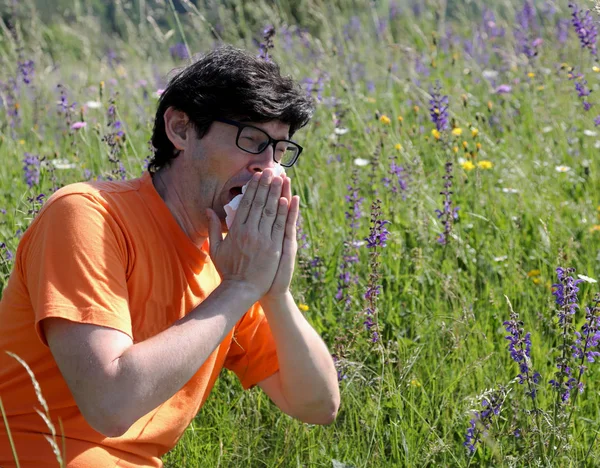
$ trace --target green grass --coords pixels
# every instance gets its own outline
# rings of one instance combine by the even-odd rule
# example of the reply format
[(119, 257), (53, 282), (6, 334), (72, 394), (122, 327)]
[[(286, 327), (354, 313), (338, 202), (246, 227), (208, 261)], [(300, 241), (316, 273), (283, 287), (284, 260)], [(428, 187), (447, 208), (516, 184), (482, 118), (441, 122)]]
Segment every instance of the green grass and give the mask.
[[(322, 97), (312, 122), (296, 136), (306, 150), (296, 168), (288, 172), (301, 199), (302, 230), (308, 237), (308, 247), (300, 250), (293, 292), (298, 302), (308, 305), (307, 316), (340, 360), (342, 405), (336, 422), (326, 427), (306, 425), (282, 415), (259, 389), (244, 392), (232, 376), (224, 373), (204, 407), (176, 447), (163, 458), (167, 466), (332, 466), (334, 460), (353, 466), (534, 466), (551, 462), (557, 466), (593, 466), (598, 456), (598, 371), (591, 362), (567, 429), (552, 416), (555, 396), (547, 382), (552, 378), (561, 341), (552, 289), (558, 266), (577, 268), (575, 272), (597, 279), (600, 271), (600, 223), (599, 132), (592, 123), (600, 108), (594, 92), (591, 111), (584, 112), (567, 67), (584, 74), (590, 88), (597, 91), (600, 79), (588, 50), (582, 50), (570, 25), (568, 44), (557, 42), (555, 20), (571, 16), (564, 6), (551, 19), (538, 12), (544, 42), (534, 60), (515, 53), (514, 14), (523, 4), (514, 1), (502, 6), (495, 22), (506, 29), (506, 37), (487, 40), (489, 63), (470, 57), (458, 41), (445, 50), (443, 38), (450, 25), (456, 37), (472, 38), (472, 28), (481, 26), (480, 5), (451, 4), (446, 15), (438, 2), (426, 2), (425, 12), (416, 18), (406, 5), (401, 16), (389, 20), (387, 1), (372, 9), (370, 2), (280, 2), (238, 2), (175, 16), (168, 1), (161, 7), (147, 1), (144, 22), (125, 1), (118, 35), (100, 34), (100, 20), (81, 11), (69, 25), (59, 20), (43, 24), (26, 1), (16, 9), (16, 36), (0, 30), (1, 82), (18, 76), (18, 57), (35, 61), (35, 78), (30, 86), (21, 85), (15, 97), (3, 87), (3, 102), (19, 102), (19, 121), (2, 112), (0, 143), (0, 209), (0, 238), (14, 254), (18, 243), (17, 229), (24, 230), (31, 220), (31, 198), (57, 185), (83, 180), (85, 168), (95, 177), (109, 175), (116, 167), (107, 160), (106, 109), (113, 99), (127, 136), (118, 155), (130, 178), (141, 175), (157, 99), (155, 93), (171, 68), (186, 64), (170, 58), (169, 47), (184, 38), (193, 53), (211, 49), (215, 36), (251, 50), (267, 22), (278, 28), (273, 55), (284, 71), (299, 79), (322, 80)], [(381, 341), (372, 344), (362, 325), (370, 269), (368, 248), (358, 247), (359, 262), (350, 267), (360, 280), (350, 287), (351, 300), (348, 306), (335, 299), (345, 243), (364, 239), (369, 233), (369, 208), (376, 197), (382, 200), (383, 219), (390, 220), (388, 246), (379, 250), (379, 283), (383, 287), (376, 308)], [(524, 386), (517, 384), (518, 365), (510, 359), (503, 322), (510, 317), (509, 300), (532, 336), (531, 364), (542, 376), (537, 400), (542, 424), (538, 435)], [(481, 410), (481, 394), (505, 386), (506, 404), (471, 458), (463, 445), (472, 410)], [(446, 132), (436, 141), (428, 112), (430, 91), (437, 79), (450, 99), (451, 124), (464, 130), (459, 137)], [(435, 242), (443, 228), (434, 211), (443, 207), (444, 163), (453, 161), (453, 206), (461, 207), (447, 246)], [(50, 160), (63, 157), (76, 164), (75, 169), (42, 170), (40, 183), (28, 189), (23, 176), (22, 159), (25, 151)], [(103, 108), (86, 111), (87, 128), (74, 133), (56, 112), (58, 83), (65, 85), (69, 102), (77, 101), (71, 120), (80, 120), (80, 106), (88, 101), (101, 101)], [(355, 169), (363, 214), (356, 233), (348, 227), (346, 195)], [(393, 158), (405, 169), (407, 189), (394, 194), (383, 182)], [(491, 169), (464, 170), (459, 162), (468, 157), (462, 141), (471, 152), (480, 144), (473, 161), (491, 160)], [(589, 305), (599, 286), (582, 282), (579, 299)], [(6, 283), (12, 264), (3, 254), (0, 285)], [(492, 91), (499, 84), (512, 84), (512, 92), (503, 96)], [(380, 18), (388, 18), (387, 28), (378, 36), (375, 31)], [(415, 67), (417, 56), (429, 68), (427, 77)], [(483, 75), (495, 70), (499, 74), (493, 86)], [(584, 323), (583, 306), (574, 319), (578, 328)], [(118, 62), (108, 62), (107, 49), (115, 50)], [(318, 279), (310, 261), (321, 258)], [(336, 118), (348, 133), (335, 135)], [(367, 166), (355, 166), (356, 157), (371, 161)], [(555, 438), (556, 454), (549, 445), (554, 433), (566, 439)], [(347, 29), (354, 14), (361, 26)], [(296, 20), (302, 21), (303, 37), (298, 37)], [(292, 32), (289, 46), (283, 26)]]

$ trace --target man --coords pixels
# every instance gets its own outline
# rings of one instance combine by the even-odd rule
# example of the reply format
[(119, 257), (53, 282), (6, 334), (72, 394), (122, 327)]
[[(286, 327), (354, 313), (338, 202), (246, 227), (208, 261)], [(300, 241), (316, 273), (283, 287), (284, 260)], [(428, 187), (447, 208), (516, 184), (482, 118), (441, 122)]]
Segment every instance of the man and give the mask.
[[(309, 424), (330, 424), (335, 418), (339, 404), (338, 378), (327, 347), (299, 311), (289, 291), (297, 248), (295, 225), (299, 210), (299, 198), (291, 195), (290, 177), (273, 175), (278, 163), (290, 167), (300, 154), (301, 147), (288, 139), (309, 120), (313, 109), (311, 100), (272, 63), (224, 46), (203, 57), (173, 78), (159, 100), (152, 140), (156, 155), (141, 178), (122, 182), (79, 183), (65, 187), (52, 196), (21, 239), (14, 268), (0, 305), (0, 393), (21, 466), (56, 466), (56, 458), (44, 434), (51, 436), (52, 423), (58, 435), (50, 438), (62, 449), (64, 431), (67, 467), (161, 466), (160, 457), (174, 446), (207, 397), (223, 366), (235, 372), (246, 389), (258, 384), (282, 411)], [(35, 412), (40, 406), (31, 380), (23, 366), (6, 351), (16, 354), (30, 366), (48, 405), (48, 422)], [(226, 229), (224, 207), (248, 184), (230, 230)], [(12, 454), (5, 429), (0, 423), (0, 467), (12, 466)]]

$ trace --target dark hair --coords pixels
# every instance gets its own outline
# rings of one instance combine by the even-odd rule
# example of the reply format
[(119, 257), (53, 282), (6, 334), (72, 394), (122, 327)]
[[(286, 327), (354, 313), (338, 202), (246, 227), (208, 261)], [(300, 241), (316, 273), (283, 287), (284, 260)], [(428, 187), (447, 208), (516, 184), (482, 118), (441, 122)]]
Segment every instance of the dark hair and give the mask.
[(278, 65), (271, 61), (253, 56), (242, 50), (228, 45), (220, 47), (201, 57), (193, 63), (177, 73), (170, 81), (160, 98), (155, 119), (151, 143), (155, 150), (154, 154), (148, 165), (149, 172), (155, 172), (172, 161), (178, 154), (165, 131), (164, 113), (171, 106), (186, 113), (200, 138), (205, 135), (216, 118), (227, 118), (260, 123), (274, 120), (278, 120), (290, 126), (290, 137), (299, 129), (308, 123), (314, 111), (313, 99), (289, 76), (282, 76)]

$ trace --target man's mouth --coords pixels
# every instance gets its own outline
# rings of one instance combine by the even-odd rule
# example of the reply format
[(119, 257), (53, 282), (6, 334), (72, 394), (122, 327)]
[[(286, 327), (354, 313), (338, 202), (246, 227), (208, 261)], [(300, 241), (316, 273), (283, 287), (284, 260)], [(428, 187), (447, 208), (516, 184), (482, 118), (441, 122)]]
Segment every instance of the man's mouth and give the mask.
[(238, 187), (233, 187), (229, 190), (229, 194), (228, 203), (229, 203), (238, 195), (242, 194), (242, 187), (240, 186)]

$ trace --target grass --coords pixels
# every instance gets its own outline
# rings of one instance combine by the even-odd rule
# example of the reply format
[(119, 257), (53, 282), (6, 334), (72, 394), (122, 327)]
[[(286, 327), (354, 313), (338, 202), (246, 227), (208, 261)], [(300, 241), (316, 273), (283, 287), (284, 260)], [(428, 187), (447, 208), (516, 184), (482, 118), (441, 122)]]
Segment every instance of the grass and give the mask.
[[(537, 9), (537, 25), (530, 37), (544, 38), (534, 59), (518, 53), (515, 15), (524, 4), (514, 1), (498, 5), (495, 22), (506, 34), (495, 38), (482, 22), (483, 3), (428, 2), (420, 15), (403, 3), (401, 15), (392, 16), (389, 1), (375, 8), (368, 2), (280, 2), (231, 2), (232, 7), (188, 8), (189, 14), (175, 13), (174, 4), (145, 3), (147, 21), (133, 21), (131, 2), (123, 1), (121, 36), (100, 34), (99, 19), (81, 12), (69, 24), (59, 19), (43, 24), (25, 1), (14, 12), (15, 34), (2, 24), (2, 82), (20, 78), (17, 62), (32, 59), (36, 64), (32, 84), (1, 88), (3, 101), (11, 112), (2, 114), (0, 142), (0, 209), (0, 240), (5, 243), (0, 288), (7, 280), (19, 238), (37, 209), (30, 200), (58, 185), (91, 178), (111, 176), (119, 167), (107, 159), (107, 107), (114, 101), (127, 138), (119, 143), (118, 157), (129, 177), (138, 177), (143, 170), (159, 88), (164, 88), (167, 71), (187, 61), (170, 57), (169, 47), (184, 40), (192, 53), (211, 49), (217, 37), (255, 51), (267, 19), (277, 27), (273, 55), (284, 71), (301, 80), (310, 77), (318, 107), (312, 122), (296, 136), (306, 150), (297, 167), (288, 172), (301, 199), (302, 231), (308, 238), (299, 255), (293, 294), (338, 359), (342, 404), (336, 423), (326, 427), (301, 424), (281, 414), (259, 389), (244, 392), (232, 376), (224, 373), (207, 402), (175, 448), (164, 457), (165, 466), (333, 466), (337, 462), (351, 466), (527, 466), (553, 463), (560, 466), (593, 466), (598, 454), (598, 369), (590, 362), (582, 380), (587, 384), (568, 423), (553, 416), (556, 395), (549, 386), (561, 348), (553, 290), (558, 266), (577, 268), (575, 273), (597, 278), (600, 267), (599, 133), (593, 122), (600, 108), (594, 92), (588, 98), (593, 108), (585, 112), (569, 73), (584, 73), (588, 88), (597, 91), (600, 77), (590, 51), (581, 49), (571, 25), (565, 45), (557, 39), (557, 21), (571, 18), (569, 9), (558, 5), (554, 16)], [(510, 317), (509, 301), (532, 336), (531, 364), (542, 376), (537, 401), (541, 423), (536, 426), (524, 385), (517, 384), (518, 365), (510, 359), (503, 322)], [(352, 244), (370, 235), (369, 208), (375, 199), (381, 199), (382, 217), (390, 221), (387, 247), (378, 248), (377, 280), (381, 286), (375, 324), (381, 339), (374, 344), (364, 327), (365, 294), (373, 268), (367, 247)], [(471, 456), (463, 445), (473, 410), (482, 411), (482, 400), (492, 389), (503, 392), (504, 406)], [(435, 241), (444, 228), (434, 210), (443, 208), (445, 161), (452, 161), (452, 206), (460, 207), (447, 246)], [(431, 90), (438, 80), (450, 103), (450, 128), (435, 139), (428, 109)], [(39, 182), (28, 188), (23, 175), (24, 152), (46, 158)], [(358, 282), (347, 285), (348, 304), (335, 298), (344, 255), (357, 254), (360, 261), (345, 265)], [(356, 230), (349, 227), (347, 185), (351, 183), (363, 199)], [(599, 286), (587, 282), (580, 284), (579, 303), (589, 305)], [(385, 184), (393, 160), (402, 167), (406, 191), (396, 181)], [(58, 84), (64, 84), (71, 111), (57, 115)], [(489, 34), (486, 41), (464, 48), (476, 28)], [(53, 170), (52, 160), (67, 159), (74, 168)], [(75, 132), (66, 123), (82, 119), (88, 126)], [(86, 101), (99, 101), (102, 108), (80, 110)], [(494, 92), (500, 83), (513, 86), (508, 95)], [(579, 328), (585, 319), (583, 306), (572, 324)], [(491, 161), (491, 169), (477, 167), (480, 161)], [(354, 164), (357, 157), (369, 161), (365, 167)], [(467, 160), (476, 166), (471, 171), (462, 167)], [(549, 441), (561, 441), (554, 452)]]

